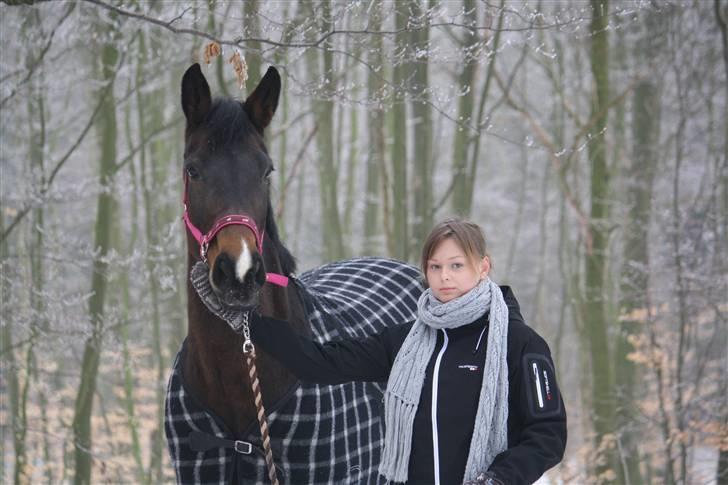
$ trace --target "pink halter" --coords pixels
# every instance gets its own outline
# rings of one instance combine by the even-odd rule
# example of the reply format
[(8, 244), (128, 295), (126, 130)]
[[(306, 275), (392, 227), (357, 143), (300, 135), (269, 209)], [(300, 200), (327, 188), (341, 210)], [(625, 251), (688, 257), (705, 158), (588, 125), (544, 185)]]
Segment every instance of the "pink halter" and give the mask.
[[(187, 228), (198, 243), (200, 247), (200, 255), (203, 262), (207, 263), (207, 254), (210, 243), (221, 229), (230, 225), (242, 225), (247, 227), (253, 232), (259, 254), (263, 255), (263, 240), (264, 234), (259, 231), (255, 222), (252, 218), (244, 215), (226, 215), (218, 219), (209, 231), (204, 234), (191, 222), (188, 211), (188, 177), (185, 172), (184, 179), (185, 183), (183, 201), (184, 208), (183, 219)], [(287, 287), (289, 279), (284, 275), (273, 273), (266, 273), (266, 282), (283, 287)]]

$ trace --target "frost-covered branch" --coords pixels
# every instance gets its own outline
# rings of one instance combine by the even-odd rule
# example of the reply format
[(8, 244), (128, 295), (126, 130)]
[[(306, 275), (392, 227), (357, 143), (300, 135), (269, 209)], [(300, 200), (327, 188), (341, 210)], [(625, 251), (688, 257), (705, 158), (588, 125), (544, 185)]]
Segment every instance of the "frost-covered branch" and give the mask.
[[(83, 141), (93, 125), (96, 118), (104, 104), (113, 87), (114, 82), (124, 61), (126, 53), (120, 57), (112, 77), (108, 83), (104, 86), (98, 102), (93, 112), (79, 135), (75, 141), (62, 157), (56, 163), (47, 180), (40, 189), (40, 194), (41, 198), (49, 191), (55, 178), (60, 171)], [(0, 243), (4, 242), (9, 235), (33, 208), (34, 204), (30, 203), (18, 212), (12, 222), (4, 230), (0, 236)]]
[(44, 58), (51, 46), (56, 32), (59, 28), (69, 16), (75, 7), (75, 3), (70, 3), (69, 6), (50, 33), (46, 42), (38, 54), (27, 69), (25, 77), (14, 86), (10, 93), (1, 100), (0, 101), (0, 109), (2, 109), (9, 100), (13, 98), (20, 88), (30, 80), (39, 66), (41, 65)]

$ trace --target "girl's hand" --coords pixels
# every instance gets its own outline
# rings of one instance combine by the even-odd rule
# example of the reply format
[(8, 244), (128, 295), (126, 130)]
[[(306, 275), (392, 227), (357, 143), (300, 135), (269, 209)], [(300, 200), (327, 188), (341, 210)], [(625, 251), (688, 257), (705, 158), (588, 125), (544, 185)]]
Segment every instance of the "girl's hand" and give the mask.
[(482, 472), (484, 473), (479, 473), (475, 479), (463, 483), (463, 485), (506, 485), (501, 480), (496, 477), (493, 473), (489, 472)]

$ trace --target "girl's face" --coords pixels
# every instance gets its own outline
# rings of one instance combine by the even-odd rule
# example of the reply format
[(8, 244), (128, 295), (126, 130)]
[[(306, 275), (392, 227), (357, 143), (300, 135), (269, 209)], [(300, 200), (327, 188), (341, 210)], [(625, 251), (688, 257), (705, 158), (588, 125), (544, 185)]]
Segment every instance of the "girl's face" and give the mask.
[(445, 303), (466, 293), (476, 286), (488, 274), (490, 267), (488, 256), (484, 257), (476, 267), (467, 257), (464, 251), (453, 238), (448, 237), (437, 246), (428, 260), (427, 265), (426, 278), (434, 296), (441, 302)]

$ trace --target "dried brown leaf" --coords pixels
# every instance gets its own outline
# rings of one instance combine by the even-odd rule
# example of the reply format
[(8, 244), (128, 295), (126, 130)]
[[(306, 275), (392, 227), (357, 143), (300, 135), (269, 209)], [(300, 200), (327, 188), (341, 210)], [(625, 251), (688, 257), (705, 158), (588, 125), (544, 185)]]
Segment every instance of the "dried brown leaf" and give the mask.
[(229, 61), (233, 66), (238, 83), (239, 89), (243, 89), (248, 78), (247, 68), (247, 64), (244, 57), (240, 55), (240, 53), (237, 49), (234, 54), (230, 57)]
[(213, 41), (205, 46), (204, 55), (204, 61), (206, 64), (210, 64), (211, 60), (216, 57), (220, 55), (222, 51), (221, 47), (218, 43)]

